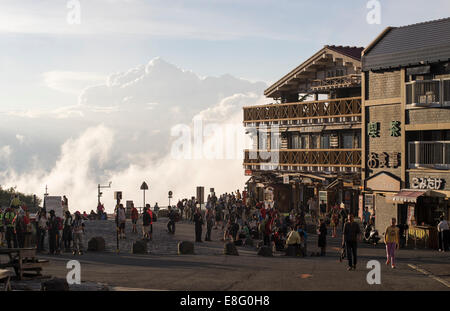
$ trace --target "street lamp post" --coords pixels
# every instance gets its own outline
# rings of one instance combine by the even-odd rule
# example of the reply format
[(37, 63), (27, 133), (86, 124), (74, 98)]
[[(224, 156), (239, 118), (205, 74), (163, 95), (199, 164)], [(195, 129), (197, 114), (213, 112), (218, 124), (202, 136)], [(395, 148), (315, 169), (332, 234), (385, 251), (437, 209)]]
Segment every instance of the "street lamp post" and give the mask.
[(170, 203), (171, 198), (172, 198), (173, 193), (174, 192), (170, 191), (168, 193), (169, 204), (169, 208), (171, 206)]
[(144, 208), (146, 203), (145, 202), (145, 191), (149, 189), (149, 188), (146, 182), (144, 181), (141, 186), (140, 189), (141, 190), (143, 191), (143, 208)]
[(112, 181), (111, 183), (110, 181), (108, 186), (100, 186), (102, 185), (98, 184), (98, 204), (102, 203), (100, 202), (100, 198), (102, 195), (101, 189), (104, 188), (111, 188)]

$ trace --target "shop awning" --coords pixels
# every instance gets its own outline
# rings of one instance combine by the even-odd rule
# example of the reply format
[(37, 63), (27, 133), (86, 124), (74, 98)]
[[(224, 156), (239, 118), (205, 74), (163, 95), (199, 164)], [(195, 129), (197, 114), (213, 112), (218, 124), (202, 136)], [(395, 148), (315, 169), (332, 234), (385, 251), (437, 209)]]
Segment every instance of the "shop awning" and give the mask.
[(394, 195), (392, 199), (394, 202), (403, 203), (407, 203), (405, 202), (411, 203), (415, 203), (417, 202), (417, 198), (424, 195), (430, 191), (424, 190), (413, 190), (405, 189), (407, 190), (402, 190), (395, 195)]

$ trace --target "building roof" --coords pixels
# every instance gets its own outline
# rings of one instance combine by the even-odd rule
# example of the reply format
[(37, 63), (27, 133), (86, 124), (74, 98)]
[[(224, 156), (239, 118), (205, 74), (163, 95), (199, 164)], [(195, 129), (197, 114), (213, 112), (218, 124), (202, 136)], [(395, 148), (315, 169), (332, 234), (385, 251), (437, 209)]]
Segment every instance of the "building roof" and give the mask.
[(438, 20), (431, 21), (400, 27), (387, 27), (363, 52), (362, 61), (363, 71), (387, 69), (414, 66), (450, 60), (450, 18), (446, 18)]
[(361, 54), (364, 49), (365, 48), (359, 47), (340, 46), (336, 46), (332, 45), (333, 46), (326, 46), (330, 49), (342, 54), (353, 58), (356, 60), (361, 60)]
[(331, 64), (340, 61), (344, 64), (352, 65), (360, 69), (361, 67), (361, 54), (364, 48), (360, 47), (356, 47), (327, 45), (307, 60), (295, 68), (264, 91), (265, 96), (274, 98), (278, 97), (283, 90), (287, 90), (300, 81), (303, 81), (310, 78), (311, 73), (316, 71), (318, 67), (322, 67), (326, 64)]

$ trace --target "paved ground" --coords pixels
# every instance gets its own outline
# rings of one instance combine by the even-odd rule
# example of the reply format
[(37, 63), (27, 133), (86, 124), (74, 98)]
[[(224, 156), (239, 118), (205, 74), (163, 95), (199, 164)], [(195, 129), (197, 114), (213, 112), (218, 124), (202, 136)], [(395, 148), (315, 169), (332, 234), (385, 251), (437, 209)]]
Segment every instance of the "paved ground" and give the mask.
[[(345, 262), (339, 263), (338, 256), (339, 239), (328, 238), (328, 253), (326, 257), (289, 258), (278, 254), (272, 258), (260, 257), (256, 255), (256, 248), (238, 247), (240, 256), (223, 256), (223, 242), (219, 241), (222, 231), (213, 230), (213, 242), (195, 243), (195, 255), (176, 255), (177, 242), (183, 240), (194, 241), (194, 225), (189, 223), (178, 223), (175, 237), (166, 233), (166, 220), (162, 219), (154, 224), (154, 241), (149, 243), (150, 254), (144, 255), (134, 255), (130, 253), (131, 243), (138, 238), (130, 233), (131, 226), (127, 223), (127, 240), (121, 242), (119, 254), (115, 253), (115, 242), (114, 225), (112, 221), (87, 222), (86, 240), (93, 236), (101, 234), (107, 238), (107, 251), (102, 253), (87, 253), (82, 256), (74, 256), (67, 254), (56, 256), (41, 256), (51, 260), (51, 264), (45, 268), (45, 274), (65, 278), (67, 273), (66, 262), (72, 259), (78, 259), (81, 263), (83, 282), (101, 282), (112, 286), (161, 290), (355, 290), (450, 290), (450, 254), (426, 250), (399, 250), (397, 270), (384, 265), (385, 260), (383, 244), (373, 247), (360, 243), (358, 267), (356, 271), (347, 271)], [(369, 260), (378, 260), (381, 264), (381, 285), (368, 285), (365, 279), (369, 270), (365, 267)], [(308, 252), (317, 251), (316, 236), (310, 235)]]

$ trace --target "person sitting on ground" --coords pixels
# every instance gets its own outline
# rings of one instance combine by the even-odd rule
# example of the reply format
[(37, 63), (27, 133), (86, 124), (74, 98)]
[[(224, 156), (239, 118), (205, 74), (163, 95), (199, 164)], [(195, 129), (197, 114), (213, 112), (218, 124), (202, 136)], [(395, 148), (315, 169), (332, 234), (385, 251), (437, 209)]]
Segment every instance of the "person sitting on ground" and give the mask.
[(97, 218), (97, 214), (93, 211), (95, 210), (91, 210), (89, 217), (89, 220), (96, 220)]

